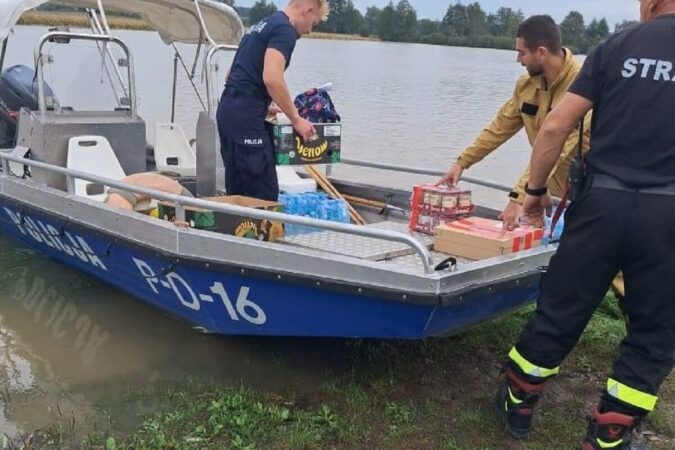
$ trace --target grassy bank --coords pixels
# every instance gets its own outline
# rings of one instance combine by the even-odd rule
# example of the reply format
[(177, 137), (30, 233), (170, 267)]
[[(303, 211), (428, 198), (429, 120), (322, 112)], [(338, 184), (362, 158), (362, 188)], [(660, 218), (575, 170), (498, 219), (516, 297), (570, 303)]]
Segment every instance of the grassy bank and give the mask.
[[(577, 448), (585, 427), (585, 415), (590, 411), (609, 372), (613, 354), (624, 333), (624, 325), (614, 299), (608, 298), (584, 335), (579, 345), (564, 364), (561, 374), (550, 383), (540, 408), (535, 432), (529, 441), (517, 442), (509, 439), (492, 410), (492, 397), (505, 353), (516, 338), (531, 310), (520, 311), (500, 320), (470, 330), (459, 336), (422, 342), (393, 341), (301, 340), (312, 348), (322, 348), (318, 356), (307, 351), (301, 362), (284, 349), (283, 340), (267, 339), (265, 348), (275, 347), (280, 372), (290, 368), (320, 377), (323, 381), (319, 388), (303, 394), (294, 386), (274, 391), (251, 390), (243, 379), (240, 387), (185, 386), (160, 392), (130, 393), (128, 402), (159, 395), (167, 402), (164, 408), (144, 418), (139, 428), (130, 433), (118, 433), (112, 423), (109, 430), (92, 430), (83, 443), (68, 447), (68, 423), (55, 424), (34, 437), (34, 448), (167, 449), (366, 449), (513, 450), (526, 449), (557, 450)], [(675, 449), (675, 383), (668, 379), (663, 388), (660, 403), (642, 429), (642, 439), (650, 442), (653, 449)]]
[[(89, 21), (87, 15), (82, 13), (68, 12), (59, 12), (29, 11), (22, 16), (19, 22), (20, 25), (53, 26), (67, 26), (77, 28), (89, 28)], [(108, 21), (111, 28), (120, 29), (147, 30), (148, 26), (143, 20), (132, 18), (116, 16), (108, 16)], [(312, 39), (337, 40), (378, 41), (378, 38), (365, 37), (358, 35), (349, 35), (326, 33), (313, 33), (306, 37)]]

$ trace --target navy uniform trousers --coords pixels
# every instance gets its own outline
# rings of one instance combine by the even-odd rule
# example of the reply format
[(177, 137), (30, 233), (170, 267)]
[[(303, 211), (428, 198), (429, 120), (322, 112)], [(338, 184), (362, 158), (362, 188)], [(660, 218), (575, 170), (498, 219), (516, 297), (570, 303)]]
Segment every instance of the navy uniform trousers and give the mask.
[(557, 373), (559, 365), (576, 344), (592, 315), (603, 299), (612, 280), (618, 271), (623, 271), (626, 285), (625, 308), (629, 319), (627, 336), (622, 342), (602, 401), (628, 408), (626, 412), (643, 415), (653, 409), (658, 389), (673, 367), (675, 347), (675, 196), (640, 193), (631, 191), (594, 187), (590, 187), (586, 189), (579, 200), (572, 204), (566, 215), (565, 230), (557, 251), (551, 260), (548, 272), (544, 275), (538, 307), (509, 356), (519, 371), (526, 375), (544, 378)]
[(217, 113), (217, 122), (221, 145), (221, 153), (225, 167), (226, 189), (228, 195), (242, 195), (270, 201), (277, 201), (279, 192), (273, 143), (270, 127), (266, 123), (265, 119), (268, 109), (268, 104), (267, 100), (254, 95), (226, 90), (221, 98)]

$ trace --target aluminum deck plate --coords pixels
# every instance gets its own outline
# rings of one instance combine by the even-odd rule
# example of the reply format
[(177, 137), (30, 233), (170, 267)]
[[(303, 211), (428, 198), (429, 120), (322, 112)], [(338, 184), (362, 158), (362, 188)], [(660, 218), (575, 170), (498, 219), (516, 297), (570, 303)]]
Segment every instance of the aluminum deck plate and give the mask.
[[(403, 243), (330, 231), (316, 231), (310, 233), (284, 237), (278, 241), (282, 243), (358, 258), (379, 261), (413, 254), (412, 248)], [(420, 233), (408, 231), (407, 223), (389, 221), (365, 225), (372, 228), (409, 233), (429, 249), (433, 244), (433, 237)]]

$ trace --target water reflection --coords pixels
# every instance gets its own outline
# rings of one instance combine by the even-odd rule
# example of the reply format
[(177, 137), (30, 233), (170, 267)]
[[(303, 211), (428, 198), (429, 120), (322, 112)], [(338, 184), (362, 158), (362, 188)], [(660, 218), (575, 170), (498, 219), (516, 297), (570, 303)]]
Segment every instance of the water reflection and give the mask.
[(175, 319), (95, 280), (23, 248), (4, 238), (0, 238), (0, 285), (4, 287), (0, 295), (0, 433), (14, 436), (19, 432), (29, 432), (61, 419), (75, 424), (75, 435), (93, 427), (127, 430), (137, 426), (140, 416), (162, 409), (161, 400), (168, 389), (186, 389), (189, 385), (227, 387), (238, 386), (243, 380), (248, 385), (277, 392), (293, 391), (299, 394), (314, 392), (321, 383), (325, 350), (314, 341), (295, 339), (264, 339), (205, 335), (193, 330), (184, 322)]

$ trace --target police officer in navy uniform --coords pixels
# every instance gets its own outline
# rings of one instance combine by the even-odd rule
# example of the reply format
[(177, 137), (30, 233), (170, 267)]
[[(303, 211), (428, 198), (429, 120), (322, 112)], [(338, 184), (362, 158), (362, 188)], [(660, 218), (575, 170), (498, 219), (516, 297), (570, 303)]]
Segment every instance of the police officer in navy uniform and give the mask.
[(593, 411), (586, 436), (580, 447), (585, 450), (647, 448), (632, 441), (633, 430), (656, 405), (658, 389), (673, 367), (675, 351), (675, 129), (672, 110), (675, 104), (675, 0), (640, 0), (641, 24), (612, 36), (598, 46), (587, 58), (579, 76), (562, 101), (549, 115), (535, 143), (523, 211), (530, 222), (541, 226), (544, 212), (552, 203), (545, 184), (567, 137), (586, 113), (593, 108), (591, 145), (586, 164), (586, 179), (580, 195), (571, 205), (566, 218), (565, 232), (543, 280), (537, 309), (509, 354), (504, 381), (494, 401), (512, 436), (522, 438), (529, 434), (533, 410), (548, 379), (558, 373), (560, 364), (575, 345), (618, 270), (624, 271), (626, 289), (625, 306), (629, 319), (627, 335), (622, 343), (599, 404)]
[[(221, 143), (221, 152), (226, 170), (226, 190), (229, 195), (244, 195), (276, 202), (279, 193), (272, 137), (265, 122), (266, 116), (279, 110), (288, 116), (296, 132), (307, 140), (316, 133), (313, 125), (299, 116), (290, 95), (283, 75), (291, 60), (296, 42), (300, 36), (307, 34), (321, 21), (326, 19), (328, 14), (328, 0), (290, 0), (284, 11), (278, 11), (253, 25), (244, 36), (235, 55), (218, 109), (217, 120)], [(272, 100), (279, 109), (269, 107)]]

